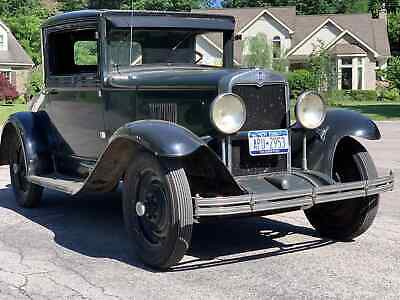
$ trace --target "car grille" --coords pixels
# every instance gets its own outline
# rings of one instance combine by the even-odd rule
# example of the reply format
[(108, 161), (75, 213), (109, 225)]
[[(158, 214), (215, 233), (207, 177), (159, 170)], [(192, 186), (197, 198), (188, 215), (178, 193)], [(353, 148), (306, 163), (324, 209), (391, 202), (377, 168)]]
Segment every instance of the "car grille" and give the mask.
[[(243, 98), (246, 104), (247, 115), (247, 119), (241, 131), (282, 129), (287, 128), (288, 122), (288, 118), (286, 96), (286, 87), (282, 83), (260, 87), (253, 85), (238, 85), (234, 86), (232, 91)], [(286, 171), (288, 167), (288, 154), (261, 156), (253, 157), (249, 155), (249, 149), (248, 140), (241, 137), (232, 137), (232, 172), (234, 176), (255, 175), (265, 173)]]
[(242, 129), (242, 131), (273, 129), (282, 129), (287, 127), (286, 98), (286, 94), (285, 85), (279, 84), (269, 85), (260, 87), (253, 85), (237, 85), (233, 87), (233, 92), (243, 98), (246, 104), (247, 116), (247, 120)]
[(152, 119), (168, 121), (170, 122), (177, 123), (178, 120), (177, 105), (176, 103), (151, 103), (153, 104), (149, 104), (149, 110), (150, 118)]

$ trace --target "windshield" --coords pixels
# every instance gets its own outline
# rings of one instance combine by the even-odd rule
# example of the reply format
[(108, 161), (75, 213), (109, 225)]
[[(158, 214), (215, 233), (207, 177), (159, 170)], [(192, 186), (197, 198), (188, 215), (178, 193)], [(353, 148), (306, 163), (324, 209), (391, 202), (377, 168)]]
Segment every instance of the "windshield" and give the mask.
[(157, 64), (190, 64), (207, 65), (217, 67), (222, 66), (222, 55), (218, 45), (222, 45), (223, 41), (223, 32), (188, 31), (182, 30), (163, 30), (120, 28), (109, 28), (107, 36), (107, 48), (106, 52), (108, 68), (111, 72), (119, 72), (138, 65)]

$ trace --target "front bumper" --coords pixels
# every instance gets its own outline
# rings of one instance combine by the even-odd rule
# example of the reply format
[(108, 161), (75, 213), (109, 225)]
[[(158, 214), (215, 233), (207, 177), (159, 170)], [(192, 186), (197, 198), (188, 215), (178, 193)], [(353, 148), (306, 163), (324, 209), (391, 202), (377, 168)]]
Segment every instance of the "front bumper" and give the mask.
[(320, 176), (315, 173), (292, 172), (289, 174), (273, 175), (276, 176), (284, 176), (292, 182), (291, 187), (287, 190), (280, 189), (272, 185), (267, 182), (268, 177), (263, 176), (259, 177), (249, 177), (237, 180), (249, 193), (237, 196), (206, 198), (198, 196), (194, 198), (194, 213), (196, 217), (231, 216), (243, 214), (264, 213), (287, 209), (296, 208), (302, 209), (309, 208), (315, 205), (325, 203), (370, 196), (393, 190), (394, 186), (394, 176), (392, 172), (387, 176), (380, 177), (371, 180), (346, 183), (338, 183), (328, 182), (324, 176)]

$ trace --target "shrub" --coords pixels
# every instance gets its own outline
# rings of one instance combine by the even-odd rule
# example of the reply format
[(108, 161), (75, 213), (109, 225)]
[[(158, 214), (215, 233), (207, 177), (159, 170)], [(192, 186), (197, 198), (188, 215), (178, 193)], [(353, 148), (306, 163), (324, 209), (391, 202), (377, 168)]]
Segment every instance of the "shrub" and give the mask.
[(392, 87), (399, 89), (400, 89), (400, 57), (391, 57), (393, 58), (389, 59), (387, 67), (385, 73), (384, 71), (385, 80), (386, 78), (390, 82)]
[(15, 87), (14, 87), (4, 75), (0, 74), (0, 99), (1, 101), (5, 101), (7, 103), (13, 103), (18, 96), (18, 94)]
[(30, 80), (29, 85), (27, 89), (26, 95), (28, 99), (29, 99), (39, 94), (43, 87), (43, 80), (42, 76), (43, 76), (42, 72), (40, 68), (35, 68), (32, 73), (30, 77)]
[(341, 103), (348, 102), (375, 102), (378, 100), (378, 96), (376, 91), (353, 90), (349, 91), (343, 90), (337, 90), (324, 94), (326, 101), (331, 105), (340, 105)]
[(324, 98), (327, 102), (327, 104), (332, 105), (337, 105), (344, 102), (348, 102), (352, 100), (350, 96), (350, 95), (349, 91), (339, 90), (336, 90), (323, 94)]
[(291, 96), (295, 98), (297, 98), (301, 93), (305, 91), (314, 90), (315, 88), (315, 79), (312, 73), (309, 71), (305, 69), (300, 69), (294, 71), (287, 74), (287, 78), (289, 83), (289, 85), (291, 92)]
[(400, 90), (396, 88), (390, 88), (392, 89), (387, 89), (383, 90), (382, 97), (384, 101), (390, 101), (394, 102), (396, 101), (400, 101)]
[(350, 96), (353, 101), (360, 102), (376, 102), (378, 98), (377, 93), (378, 92), (374, 91), (357, 90), (355, 91), (350, 91)]

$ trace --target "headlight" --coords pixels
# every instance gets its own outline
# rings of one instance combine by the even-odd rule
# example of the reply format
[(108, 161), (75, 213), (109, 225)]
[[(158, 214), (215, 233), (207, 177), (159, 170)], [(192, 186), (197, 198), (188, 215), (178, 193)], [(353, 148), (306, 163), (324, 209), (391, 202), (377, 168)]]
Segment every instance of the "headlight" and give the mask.
[(223, 133), (228, 134), (233, 134), (239, 131), (243, 126), (246, 120), (246, 108), (244, 102), (240, 96), (231, 93), (223, 94), (219, 96), (215, 99), (211, 105), (211, 120), (213, 124), (217, 129)]
[(308, 129), (313, 129), (317, 128), (324, 122), (326, 115), (326, 106), (324, 101), (321, 96), (316, 93), (312, 92), (306, 92), (299, 96), (296, 104), (295, 111), (296, 117), (298, 121), (304, 127)]

